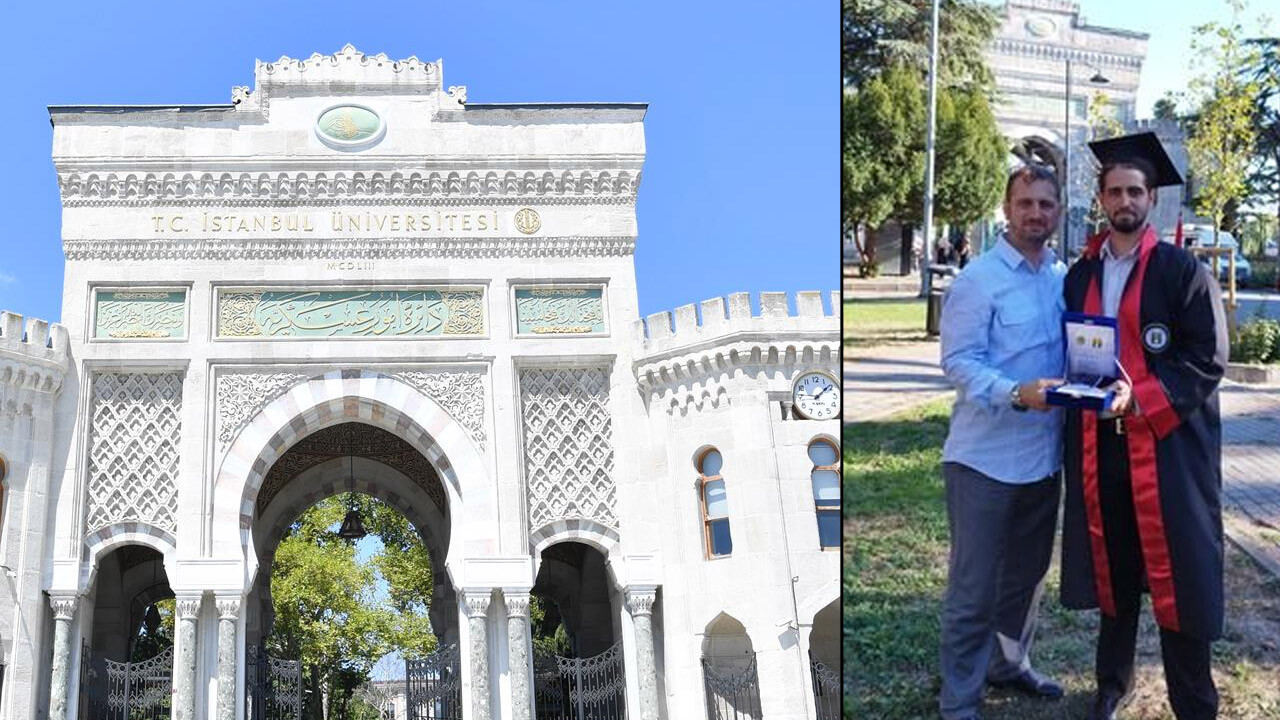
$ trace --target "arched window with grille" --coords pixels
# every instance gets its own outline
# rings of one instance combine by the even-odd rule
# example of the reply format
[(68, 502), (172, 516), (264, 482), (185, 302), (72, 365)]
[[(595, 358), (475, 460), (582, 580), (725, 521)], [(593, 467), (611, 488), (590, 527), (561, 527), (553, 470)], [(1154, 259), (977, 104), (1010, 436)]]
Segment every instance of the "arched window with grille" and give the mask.
[(707, 559), (729, 556), (732, 551), (732, 543), (725, 481), (721, 474), (723, 459), (718, 450), (712, 448), (705, 451), (698, 457), (697, 466), (700, 474), (699, 487), (703, 520), (704, 540)]
[(813, 464), (811, 479), (820, 546), (824, 548), (839, 548), (841, 539), (840, 500), (840, 477), (838, 451), (834, 443), (825, 439), (817, 439), (808, 446), (808, 455)]

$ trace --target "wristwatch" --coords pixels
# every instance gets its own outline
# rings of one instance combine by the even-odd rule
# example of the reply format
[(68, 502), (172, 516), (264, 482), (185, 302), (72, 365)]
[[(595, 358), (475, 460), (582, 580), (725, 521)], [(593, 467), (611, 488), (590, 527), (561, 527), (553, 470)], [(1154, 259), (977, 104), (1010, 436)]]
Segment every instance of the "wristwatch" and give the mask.
[(1015, 384), (1010, 391), (1010, 397), (1011, 407), (1016, 411), (1022, 412), (1027, 410), (1028, 406), (1022, 403), (1020, 398), (1019, 385)]

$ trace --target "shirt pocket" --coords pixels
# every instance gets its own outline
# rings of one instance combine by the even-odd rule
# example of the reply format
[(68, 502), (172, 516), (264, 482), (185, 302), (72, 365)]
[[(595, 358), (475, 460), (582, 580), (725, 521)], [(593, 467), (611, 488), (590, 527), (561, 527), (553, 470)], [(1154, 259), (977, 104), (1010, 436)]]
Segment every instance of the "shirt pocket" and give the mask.
[(1001, 345), (1015, 352), (1026, 348), (1040, 345), (1046, 340), (1042, 322), (1037, 322), (1042, 311), (1038, 309), (1024, 298), (1008, 298), (1005, 305), (997, 310), (996, 317)]

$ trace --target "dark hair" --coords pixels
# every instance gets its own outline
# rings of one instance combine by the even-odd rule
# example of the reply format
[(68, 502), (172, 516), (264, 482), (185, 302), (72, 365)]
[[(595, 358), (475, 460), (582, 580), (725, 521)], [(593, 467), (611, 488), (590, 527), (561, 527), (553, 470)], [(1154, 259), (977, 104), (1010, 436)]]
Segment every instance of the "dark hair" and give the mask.
[(1048, 182), (1053, 185), (1055, 196), (1061, 197), (1061, 184), (1058, 177), (1051, 167), (1034, 163), (1019, 167), (1012, 171), (1009, 176), (1006, 185), (1004, 199), (1007, 203), (1011, 199), (1012, 191), (1015, 181), (1020, 181), (1027, 184), (1039, 181)]
[(1101, 167), (1098, 174), (1098, 188), (1099, 194), (1105, 190), (1105, 180), (1109, 172), (1118, 168), (1125, 168), (1139, 171), (1143, 176), (1145, 186), (1148, 191), (1155, 190), (1156, 169), (1152, 163), (1142, 158), (1135, 157), (1122, 160), (1104, 163)]

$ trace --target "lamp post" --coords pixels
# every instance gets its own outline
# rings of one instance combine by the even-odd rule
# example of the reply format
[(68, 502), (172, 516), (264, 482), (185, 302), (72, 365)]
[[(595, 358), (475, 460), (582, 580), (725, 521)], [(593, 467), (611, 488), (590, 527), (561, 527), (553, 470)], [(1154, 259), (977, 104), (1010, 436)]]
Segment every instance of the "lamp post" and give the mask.
[(936, 128), (935, 110), (936, 106), (938, 46), (940, 0), (932, 0), (928, 89), (925, 183), (923, 196), (923, 255), (920, 262), (921, 284), (921, 295), (928, 303), (931, 287), (931, 278), (929, 270), (933, 255), (932, 236), (933, 231), (934, 155)]
[[(1070, 245), (1070, 221), (1072, 185), (1070, 171), (1072, 96), (1072, 61), (1069, 56), (1065, 62), (1064, 123), (1063, 150), (1063, 175), (1062, 180), (1064, 196), (1064, 205), (1061, 222), (1059, 259), (1065, 263)], [(1088, 81), (1097, 85), (1108, 84), (1109, 80), (1098, 69), (1085, 64), (1096, 72)]]

